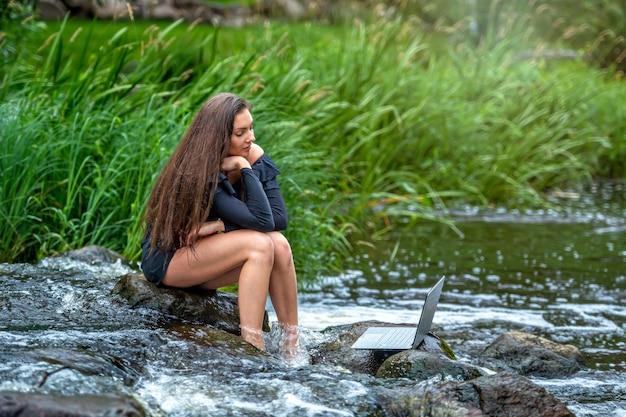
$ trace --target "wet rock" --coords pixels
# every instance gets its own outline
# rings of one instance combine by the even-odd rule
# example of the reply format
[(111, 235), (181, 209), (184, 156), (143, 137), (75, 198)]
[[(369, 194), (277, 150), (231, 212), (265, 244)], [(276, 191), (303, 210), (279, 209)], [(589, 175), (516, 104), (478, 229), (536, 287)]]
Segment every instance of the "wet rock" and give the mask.
[(123, 265), (129, 265), (128, 260), (120, 254), (107, 248), (95, 245), (91, 245), (75, 250), (66, 252), (60, 255), (69, 259), (93, 265), (100, 265), (113, 264), (120, 261)]
[(567, 408), (566, 404), (557, 399), (543, 388), (522, 376), (506, 372), (502, 372), (492, 375), (479, 377), (473, 380), (455, 385), (449, 385), (444, 389), (449, 395), (464, 406), (468, 411), (476, 410), (475, 416), (504, 417), (574, 417), (573, 413)]
[(130, 417), (145, 417), (146, 414), (138, 403), (130, 398), (117, 395), (88, 395), (60, 396), (43, 394), (2, 391), (0, 395), (0, 416), (5, 417), (98, 417), (102, 416), (113, 417), (117, 416)]
[[(156, 310), (186, 320), (207, 325), (236, 335), (240, 335), (239, 326), (239, 313), (236, 295), (222, 291), (211, 291), (196, 289), (179, 289), (164, 287), (159, 287), (146, 280), (142, 273), (130, 273), (121, 277), (112, 291), (125, 299), (134, 307), (141, 307)], [(263, 327), (264, 331), (269, 331), (269, 320), (266, 312)]]
[(198, 346), (202, 356), (209, 356), (213, 358), (220, 356), (222, 362), (240, 370), (244, 367), (243, 362), (251, 363), (255, 363), (255, 369), (270, 369), (282, 366), (284, 363), (279, 359), (257, 348), (253, 345), (230, 333), (202, 326), (184, 324), (186, 325), (179, 325), (168, 328), (168, 331), (174, 338), (190, 342), (191, 345)]
[[(356, 350), (351, 348), (352, 345), (368, 327), (377, 326), (394, 326), (394, 324), (384, 323), (377, 321), (367, 321), (346, 325), (330, 327), (322, 331), (326, 340), (311, 349), (311, 359), (313, 364), (323, 364), (343, 367), (353, 372), (375, 375), (379, 367), (394, 353), (365, 350)], [(417, 348), (422, 351), (434, 353), (454, 360), (454, 354), (448, 345), (434, 334), (429, 333), (424, 340)]]
[(521, 375), (506, 372), (498, 373), (456, 361), (454, 353), (445, 342), (431, 332), (416, 350), (409, 350), (393, 354), (351, 349), (351, 346), (368, 327), (390, 324), (371, 321), (342, 326), (329, 327), (322, 332), (326, 340), (311, 350), (312, 363), (339, 366), (355, 373), (362, 373), (376, 376), (384, 386), (376, 393), (381, 406), (392, 415), (413, 416), (468, 416), (495, 417), (500, 416), (515, 417), (520, 416), (559, 417), (572, 415), (564, 403), (557, 399), (543, 388)]
[(563, 345), (538, 336), (518, 331), (511, 331), (500, 336), (480, 354), (480, 362), (494, 369), (519, 373), (526, 376), (532, 376), (548, 378), (561, 378), (569, 376), (585, 368), (585, 361), (583, 356), (577, 348), (571, 345)]
[(434, 417), (486, 417), (482, 413), (479, 408), (472, 404), (467, 404), (462, 401), (458, 401), (455, 397), (446, 392), (439, 385), (422, 385), (413, 386), (401, 386), (379, 389), (377, 393), (379, 403), (388, 411), (385, 415), (411, 417), (421, 417), (425, 416)]
[(378, 391), (379, 400), (391, 415), (397, 416), (488, 417), (574, 417), (566, 405), (543, 388), (522, 376), (504, 372), (491, 375), (484, 375), (470, 381), (460, 382), (415, 383), (414, 385), (399, 381), (394, 386), (388, 385)]
[(424, 380), (431, 379), (464, 381), (477, 378), (486, 374), (486, 372), (477, 367), (467, 364), (452, 360), (442, 354), (417, 350), (407, 350), (391, 356), (377, 369), (376, 376), (382, 378), (409, 378), (415, 380)]
[(127, 385), (134, 383), (140, 376), (140, 371), (136, 365), (122, 359), (113, 357), (105, 354), (89, 351), (76, 351), (67, 349), (55, 348), (49, 348), (45, 349), (37, 349), (28, 353), (38, 360), (42, 360), (54, 365), (59, 365), (55, 369), (45, 372), (38, 386), (44, 385), (48, 377), (53, 374), (64, 369), (71, 369), (80, 372), (85, 375), (95, 375), (106, 376), (121, 380)]

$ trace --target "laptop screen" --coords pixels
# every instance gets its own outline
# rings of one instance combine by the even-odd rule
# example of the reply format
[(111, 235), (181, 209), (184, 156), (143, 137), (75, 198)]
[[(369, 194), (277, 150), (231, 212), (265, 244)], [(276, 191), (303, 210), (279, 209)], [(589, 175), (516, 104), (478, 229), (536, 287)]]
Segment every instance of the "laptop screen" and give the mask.
[(445, 278), (445, 275), (427, 293), (423, 308), (421, 313), (413, 346), (414, 350), (417, 346), (424, 338), (430, 330), (442, 289)]

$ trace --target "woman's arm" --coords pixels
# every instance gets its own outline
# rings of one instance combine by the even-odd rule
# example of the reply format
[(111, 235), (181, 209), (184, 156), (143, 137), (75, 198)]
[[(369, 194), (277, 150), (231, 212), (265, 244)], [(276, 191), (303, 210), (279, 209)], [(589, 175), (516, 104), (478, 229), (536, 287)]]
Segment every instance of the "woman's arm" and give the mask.
[(252, 172), (247, 161), (242, 157), (228, 157), (223, 161), (222, 168), (227, 174), (236, 169), (240, 171), (246, 195), (245, 202), (239, 199), (224, 175), (216, 191), (211, 212), (213, 218), (218, 217), (224, 221), (225, 231), (229, 231), (237, 229), (248, 229), (266, 232), (274, 230), (275, 225), (269, 200), (258, 177)]
[(196, 239), (208, 236), (225, 231), (225, 226), (222, 220), (218, 218), (218, 220), (204, 222), (200, 227), (197, 232), (192, 230), (192, 232), (188, 235), (186, 244), (189, 245), (195, 236)]
[[(249, 162), (249, 166), (253, 166), (255, 162), (261, 158), (264, 154), (263, 149), (256, 143), (251, 144), (251, 149), (248, 155), (245, 159)], [(241, 179), (241, 175), (239, 170), (233, 170), (225, 172), (231, 184), (234, 184)]]
[(255, 143), (254, 142), (251, 146), (250, 152), (247, 158), (246, 158), (250, 164), (251, 166), (264, 155), (264, 151), (260, 146)]
[[(259, 146), (256, 152), (258, 157), (252, 165), (252, 169), (260, 180), (271, 207), (273, 217), (275, 225), (275, 230), (285, 230), (288, 225), (288, 217), (285, 203), (276, 178), (280, 172), (271, 158), (266, 153), (265, 155)], [(260, 155), (257, 154), (260, 149)]]
[(288, 223), (288, 219), (286, 207), (284, 200), (279, 188), (272, 188), (264, 191), (268, 199), (270, 205), (275, 226), (274, 230), (281, 231), (287, 229)]

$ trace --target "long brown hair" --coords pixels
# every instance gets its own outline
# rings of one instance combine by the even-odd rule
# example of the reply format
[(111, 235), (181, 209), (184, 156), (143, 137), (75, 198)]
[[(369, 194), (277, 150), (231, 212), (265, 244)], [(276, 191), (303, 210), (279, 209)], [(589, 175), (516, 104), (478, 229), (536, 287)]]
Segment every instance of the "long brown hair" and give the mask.
[[(165, 250), (174, 250), (181, 245), (181, 240), (185, 240), (192, 230), (198, 230), (209, 214), (215, 193), (221, 162), (227, 155), (235, 117), (239, 112), (251, 107), (246, 101), (229, 93), (220, 93), (207, 101), (197, 113), (183, 138), (166, 163), (155, 184), (146, 206), (145, 221), (151, 232), (150, 248)], [(192, 239), (192, 246), (196, 239)]]

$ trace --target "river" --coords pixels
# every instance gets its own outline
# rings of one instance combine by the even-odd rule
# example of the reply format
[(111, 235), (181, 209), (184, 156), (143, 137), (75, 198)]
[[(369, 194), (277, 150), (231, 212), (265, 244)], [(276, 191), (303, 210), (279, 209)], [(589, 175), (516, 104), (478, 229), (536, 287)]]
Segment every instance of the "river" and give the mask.
[[(449, 213), (464, 237), (443, 224), (422, 223), (381, 242), (356, 243), (345, 273), (325, 277), (300, 292), (300, 307), (304, 346), (321, 337), (319, 331), (329, 326), (372, 319), (403, 323), (416, 321), (427, 289), (443, 274), (447, 277), (432, 330), (450, 344), (460, 360), (469, 362), (500, 335), (509, 330), (519, 330), (578, 347), (585, 357), (589, 368), (565, 379), (532, 379), (566, 403), (576, 416), (626, 416), (626, 208), (623, 189), (618, 186), (576, 199), (555, 200), (560, 210), (512, 211), (493, 209), (462, 208)], [(44, 259), (36, 265), (0, 263), (0, 390), (9, 391), (75, 394), (114, 392), (135, 397), (152, 416), (357, 416), (368, 394), (359, 379), (339, 369), (320, 369), (313, 366), (287, 367), (268, 372), (234, 355), (209, 355), (175, 331), (160, 324), (168, 321), (151, 310), (131, 309), (110, 294), (118, 278), (134, 268), (120, 263), (88, 264), (63, 256)], [(76, 360), (77, 355), (84, 355), (82, 368), (60, 369), (58, 365)], [(58, 369), (42, 383), (42, 376), (56, 365)], [(268, 302), (271, 321), (275, 318)]]

